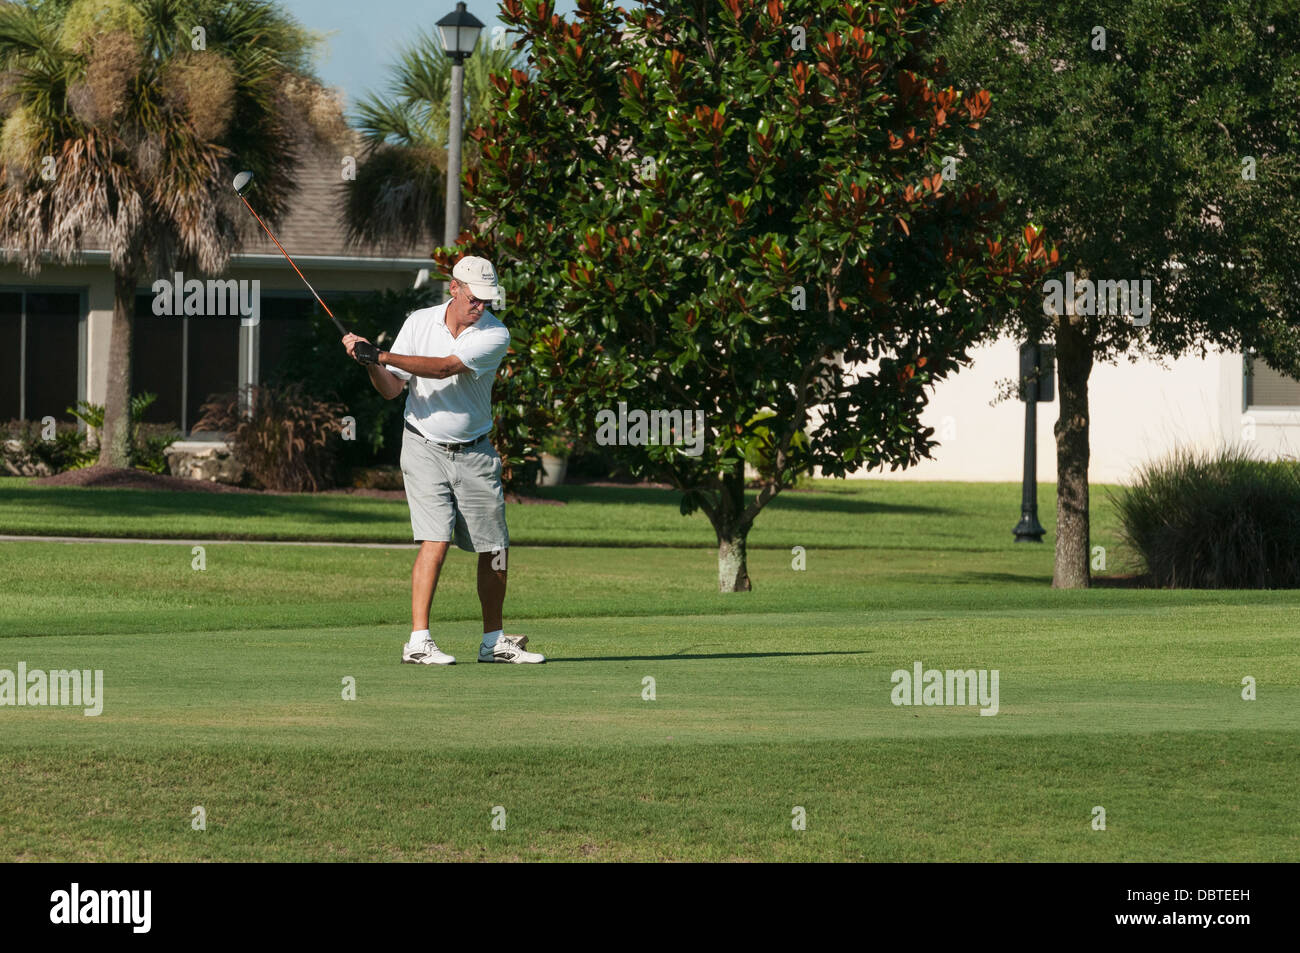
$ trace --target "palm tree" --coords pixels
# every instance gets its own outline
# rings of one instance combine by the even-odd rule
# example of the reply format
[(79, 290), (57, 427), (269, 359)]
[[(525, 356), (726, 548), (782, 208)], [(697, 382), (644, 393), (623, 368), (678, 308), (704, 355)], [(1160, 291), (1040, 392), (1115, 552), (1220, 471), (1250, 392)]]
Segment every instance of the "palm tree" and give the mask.
[(260, 208), (273, 222), (283, 216), (293, 189), (292, 175), (321, 87), (310, 72), (309, 57), (315, 41), (293, 20), (263, 0), (26, 0), (0, 5), (0, 255), (19, 260), (27, 273), (38, 272), (44, 253), (59, 261), (75, 260), (90, 234), (108, 243), (115, 290), (100, 464), (127, 466), (131, 343), (136, 289), (142, 277), (180, 270), (219, 275), (248, 223), (230, 184), (237, 168), (255, 172)]
[[(401, 53), (385, 98), (371, 94), (358, 105), (353, 122), (365, 141), (366, 159), (349, 185), (345, 213), (350, 241), (384, 244), (399, 241), (409, 246), (433, 238), (440, 245), (445, 207), (451, 64), (436, 30), (430, 31)], [(522, 55), (481, 35), (475, 51), (465, 62), (465, 128), (472, 131), (487, 120), (492, 74), (508, 74), (512, 68), (521, 68)], [(463, 168), (470, 168), (478, 162), (477, 145), (466, 136)]]

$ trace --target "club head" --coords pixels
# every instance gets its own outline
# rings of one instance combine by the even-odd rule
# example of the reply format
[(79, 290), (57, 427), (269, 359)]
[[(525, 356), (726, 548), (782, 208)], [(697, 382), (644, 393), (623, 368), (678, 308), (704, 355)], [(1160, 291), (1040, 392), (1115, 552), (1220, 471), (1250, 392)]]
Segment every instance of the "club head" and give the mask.
[(254, 178), (252, 171), (242, 171), (235, 178), (233, 184), (235, 190), (238, 195), (243, 196), (250, 186)]

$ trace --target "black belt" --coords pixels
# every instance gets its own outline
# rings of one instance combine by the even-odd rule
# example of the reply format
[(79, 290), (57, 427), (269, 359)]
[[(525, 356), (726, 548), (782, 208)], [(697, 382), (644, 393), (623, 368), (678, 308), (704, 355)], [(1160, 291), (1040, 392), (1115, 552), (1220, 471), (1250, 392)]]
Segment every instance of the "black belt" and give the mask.
[(433, 441), (426, 437), (408, 421), (404, 419), (404, 427), (415, 435), (440, 448), (452, 452), (460, 452), (471, 448), (481, 442), (487, 436), (486, 434), (469, 443), (445, 444)]

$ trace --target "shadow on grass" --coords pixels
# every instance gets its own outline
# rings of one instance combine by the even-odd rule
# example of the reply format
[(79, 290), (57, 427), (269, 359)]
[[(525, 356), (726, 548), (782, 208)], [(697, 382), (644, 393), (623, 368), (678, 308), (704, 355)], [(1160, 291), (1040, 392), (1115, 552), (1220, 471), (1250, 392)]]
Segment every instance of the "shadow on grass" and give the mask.
[(335, 494), (217, 493), (86, 487), (40, 488), (36, 499), (26, 490), (0, 489), (0, 504), (32, 504), (55, 507), (73, 513), (85, 512), (96, 515), (111, 513), (118, 516), (144, 517), (182, 514), (195, 517), (268, 518), (293, 514), (301, 518), (327, 523), (337, 521), (342, 511), (351, 522), (385, 522), (394, 520), (397, 506), (404, 515), (407, 509), (405, 502), (361, 497), (341, 497)]
[(823, 651), (821, 652), (769, 652), (690, 654), (626, 656), (611, 656), (564, 658), (548, 658), (547, 664), (573, 662), (655, 661), (692, 660), (748, 659), (755, 658), (805, 657), (819, 657), (841, 655), (852, 655), (873, 654), (867, 651)]
[[(86, 512), (98, 515), (108, 511), (122, 516), (145, 517), (183, 513), (188, 516), (246, 518), (283, 516), (291, 512), (308, 521), (333, 522), (344, 512), (350, 522), (365, 523), (389, 521), (394, 508), (406, 509), (405, 501), (344, 497), (334, 494), (208, 493), (100, 487), (7, 487), (0, 490), (0, 505), (40, 502), (73, 513)], [(961, 511), (939, 506), (887, 503), (830, 492), (781, 493), (768, 508), (801, 513), (877, 514), (959, 516)], [(648, 505), (679, 510), (680, 491), (639, 486), (602, 486), (570, 485), (530, 491), (539, 499), (566, 502)], [(32, 489), (40, 491), (39, 500), (33, 499)], [(752, 499), (754, 491), (747, 489), (747, 499)]]
[[(1149, 575), (1144, 574), (1114, 575), (1104, 575), (1092, 574), (1090, 589), (1159, 589), (1164, 588), (1155, 584)], [(963, 579), (983, 583), (1011, 583), (1034, 584), (1050, 587), (1052, 579), (1051, 575), (1025, 575), (1021, 574), (984, 572), (963, 574)]]
[(1164, 587), (1157, 585), (1149, 574), (1126, 574), (1105, 576), (1095, 575), (1091, 577), (1092, 588), (1152, 589), (1163, 589)]
[[(918, 505), (885, 503), (848, 497), (844, 494), (805, 492), (788, 493), (779, 494), (768, 508), (804, 512), (827, 512), (865, 514), (897, 513), (902, 514), (957, 515), (959, 511), (941, 507)], [(610, 504), (620, 503), (678, 507), (681, 494), (678, 490), (635, 486), (620, 487), (611, 486), (566, 485), (561, 487), (541, 488), (531, 492), (540, 498), (559, 501)], [(747, 500), (752, 499), (754, 491), (746, 490)]]
[(1052, 575), (1029, 575), (1004, 572), (983, 572), (979, 573), (964, 573), (961, 578), (965, 581), (984, 583), (1008, 583), (1031, 584), (1050, 586), (1052, 579)]

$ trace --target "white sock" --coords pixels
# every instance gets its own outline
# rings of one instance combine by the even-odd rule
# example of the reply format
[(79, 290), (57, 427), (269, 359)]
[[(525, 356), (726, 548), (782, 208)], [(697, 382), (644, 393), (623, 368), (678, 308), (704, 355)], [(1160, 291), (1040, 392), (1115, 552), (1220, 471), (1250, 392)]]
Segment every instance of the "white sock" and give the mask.
[(494, 647), (503, 633), (502, 628), (491, 632), (483, 634), (483, 646), (490, 649)]
[(431, 637), (428, 628), (412, 632), (408, 644), (416, 645)]

